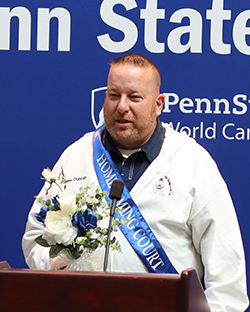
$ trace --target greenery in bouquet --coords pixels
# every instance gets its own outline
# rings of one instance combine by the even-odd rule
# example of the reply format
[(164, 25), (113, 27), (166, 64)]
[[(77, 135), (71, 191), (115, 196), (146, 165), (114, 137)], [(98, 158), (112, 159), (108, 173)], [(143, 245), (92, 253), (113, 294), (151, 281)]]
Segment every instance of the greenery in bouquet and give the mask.
[[(109, 217), (110, 204), (105, 201), (107, 193), (102, 191), (100, 187), (95, 190), (95, 194), (91, 195), (89, 191), (92, 187), (90, 184), (80, 188), (76, 194), (73, 190), (66, 191), (66, 180), (62, 171), (58, 177), (53, 174), (49, 168), (43, 170), (42, 175), (44, 180), (48, 182), (49, 186), (44, 197), (37, 197), (37, 199), (42, 206), (39, 213), (35, 214), (36, 220), (44, 225), (44, 230), (43, 234), (35, 239), (35, 242), (45, 247), (50, 247), (50, 257), (52, 258), (58, 255), (63, 249), (67, 249), (70, 253), (73, 259), (78, 259), (81, 255), (85, 247), (93, 250), (99, 247), (106, 246), (107, 240), (108, 228), (101, 228), (98, 223), (105, 218)], [(61, 190), (57, 195), (52, 198), (48, 198), (48, 191), (54, 183)], [(110, 241), (110, 245), (113, 250), (122, 251), (119, 243), (115, 237)], [(113, 219), (112, 230), (116, 231), (119, 225), (124, 224), (125, 219), (120, 219)]]

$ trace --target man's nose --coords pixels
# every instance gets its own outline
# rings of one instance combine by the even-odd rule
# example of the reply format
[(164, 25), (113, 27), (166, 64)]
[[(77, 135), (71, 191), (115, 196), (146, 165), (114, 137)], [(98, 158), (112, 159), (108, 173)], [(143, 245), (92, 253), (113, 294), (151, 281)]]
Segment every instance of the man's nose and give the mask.
[(129, 99), (125, 96), (121, 96), (119, 102), (117, 106), (117, 111), (120, 113), (126, 113), (129, 109)]

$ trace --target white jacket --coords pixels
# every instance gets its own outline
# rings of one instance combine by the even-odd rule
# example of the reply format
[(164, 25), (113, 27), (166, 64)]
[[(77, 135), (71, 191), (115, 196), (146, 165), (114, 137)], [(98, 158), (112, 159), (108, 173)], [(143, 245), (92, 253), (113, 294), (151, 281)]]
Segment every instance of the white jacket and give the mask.
[[(237, 217), (226, 185), (219, 172), (215, 163), (207, 152), (198, 144), (184, 133), (180, 134), (165, 124), (166, 133), (163, 145), (159, 155), (151, 164), (134, 186), (130, 193), (144, 217), (164, 249), (174, 267), (179, 273), (188, 268), (195, 268), (200, 278), (204, 278), (206, 296), (212, 311), (244, 312), (248, 305), (244, 253)], [(67, 189), (78, 191), (80, 187), (90, 183), (98, 183), (92, 160), (93, 155), (92, 132), (85, 135), (66, 149), (57, 162), (53, 170), (58, 175), (62, 168), (68, 181)], [(35, 238), (43, 233), (43, 225), (34, 219), (34, 214), (40, 211), (41, 205), (36, 200), (29, 214), (26, 230), (23, 239), (23, 249), (27, 264), (33, 269), (49, 269), (49, 248), (42, 247), (34, 242)], [(110, 252), (109, 270), (113, 272), (148, 272), (122, 233), (119, 230), (116, 236), (122, 247), (122, 253)], [(54, 196), (59, 190), (53, 186), (48, 196)], [(103, 257), (103, 250), (97, 250), (99, 257)], [(43, 188), (40, 195), (44, 195), (45, 188)]]

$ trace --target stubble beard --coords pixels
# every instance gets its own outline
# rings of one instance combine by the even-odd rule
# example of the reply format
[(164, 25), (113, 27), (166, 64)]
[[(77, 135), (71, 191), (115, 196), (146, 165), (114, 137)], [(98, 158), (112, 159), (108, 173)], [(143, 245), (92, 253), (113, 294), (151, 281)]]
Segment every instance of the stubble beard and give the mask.
[(133, 119), (131, 124), (129, 128), (127, 129), (123, 129), (117, 130), (116, 127), (116, 123), (114, 118), (113, 117), (109, 117), (105, 118), (106, 127), (116, 145), (121, 145), (121, 146), (125, 145), (129, 146), (131, 142), (136, 142), (137, 138), (139, 142), (141, 134), (149, 127), (149, 126), (153, 124), (155, 125), (156, 117), (155, 112), (152, 111), (151, 115), (145, 120), (144, 118), (144, 122), (143, 124), (138, 126), (138, 123), (136, 119)]
[(111, 123), (110, 127), (107, 127), (108, 130), (113, 140), (119, 144), (119, 142), (124, 143), (128, 143), (134, 140), (138, 137), (139, 137), (139, 132), (137, 128), (136, 128), (134, 124), (132, 126), (132, 123), (130, 129), (125, 129), (117, 130), (114, 124), (112, 125)]

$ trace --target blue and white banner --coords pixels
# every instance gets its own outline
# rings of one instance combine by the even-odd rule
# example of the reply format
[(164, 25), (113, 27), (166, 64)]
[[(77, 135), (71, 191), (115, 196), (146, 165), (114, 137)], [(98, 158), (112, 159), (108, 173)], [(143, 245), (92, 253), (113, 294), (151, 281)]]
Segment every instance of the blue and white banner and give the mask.
[[(133, 200), (125, 184), (121, 199), (117, 203), (118, 212), (116, 210), (114, 217), (121, 219), (129, 219), (123, 223), (125, 224), (120, 226), (120, 229), (149, 272), (154, 273), (177, 273), (176, 269), (173, 266), (163, 248), (157, 239), (141, 213), (135, 202)], [(103, 191), (106, 191), (109, 195), (113, 181), (116, 179), (123, 180), (119, 172), (111, 157), (103, 145), (101, 141), (102, 134), (105, 128), (103, 125), (102, 127), (95, 131), (93, 139), (93, 160), (95, 169), (99, 183)], [(111, 203), (112, 201), (107, 196), (107, 201)]]
[(64, 0), (0, 0), (0, 86), (1, 90), (0, 139), (1, 156), (0, 161), (0, 181), (1, 199), (0, 236), (6, 238), (0, 242), (0, 259), (8, 260), (12, 267), (25, 267), (21, 246), (21, 239), (30, 207), (42, 184), (39, 179), (42, 169), (46, 166), (52, 167), (63, 150), (87, 131), (93, 130), (103, 123), (102, 109), (110, 60), (126, 53), (132, 52), (144, 54), (155, 62), (162, 74), (162, 85), (161, 90), (165, 95), (165, 104), (160, 118), (179, 131), (185, 131), (207, 149), (215, 160), (228, 186), (234, 202), (242, 233), (247, 261), (250, 259), (250, 249), (248, 223), (250, 217), (249, 206), (249, 186), (250, 101), (249, 80), (250, 58), (250, 0), (243, 1), (225, 0), (97, 0), (93, 1), (79, 0), (72, 1)]

